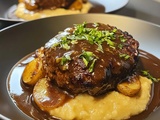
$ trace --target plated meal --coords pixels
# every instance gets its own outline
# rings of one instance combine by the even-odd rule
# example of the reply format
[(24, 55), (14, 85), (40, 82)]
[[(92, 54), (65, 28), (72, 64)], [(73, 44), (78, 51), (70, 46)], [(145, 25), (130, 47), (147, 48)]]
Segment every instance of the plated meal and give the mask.
[(19, 0), (19, 3), (15, 12), (15, 15), (19, 18), (25, 20), (31, 20), (35, 19), (48, 17), (53, 16), (69, 14), (73, 14), (88, 13), (90, 9), (92, 6), (92, 4), (86, 0)]
[[(35, 119), (41, 119), (84, 120), (95, 120), (99, 119), (103, 120), (132, 119), (135, 117), (138, 119), (144, 119), (151, 113), (154, 107), (159, 107), (150, 101), (156, 101), (156, 97), (152, 100), (154, 93), (160, 86), (159, 82), (160, 78), (160, 60), (147, 52), (139, 49), (139, 42), (129, 33), (118, 28), (113, 25), (106, 24), (98, 22), (84, 22), (69, 26), (65, 29), (59, 32), (44, 45), (20, 60), (12, 69), (8, 78), (8, 85), (11, 97), (17, 106), (25, 113), (29, 116)], [(21, 94), (13, 94), (9, 87), (16, 82), (20, 83)], [(14, 76), (18, 73), (15, 71), (19, 71), (19, 79), (15, 81)], [(154, 75), (150, 74), (153, 69), (156, 71)], [(146, 108), (153, 108), (151, 110)]]
[(0, 19), (6, 21), (19, 22), (27, 20), (32, 20), (41, 17), (43, 18), (49, 16), (54, 16), (67, 14), (71, 14), (90, 13), (107, 13), (112, 12), (121, 8), (125, 6), (128, 2), (128, 0), (104, 0), (62, 0), (56, 1), (58, 0), (11, 0), (7, 0), (3, 1), (0, 1), (0, 5), (1, 9), (0, 14)]

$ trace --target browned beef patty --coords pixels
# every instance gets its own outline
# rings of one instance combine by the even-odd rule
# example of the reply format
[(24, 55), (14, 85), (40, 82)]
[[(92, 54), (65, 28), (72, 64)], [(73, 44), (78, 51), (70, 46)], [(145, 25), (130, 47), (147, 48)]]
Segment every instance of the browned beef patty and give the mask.
[(25, 0), (25, 4), (26, 8), (30, 10), (39, 9), (43, 9), (50, 8), (48, 9), (62, 8), (66, 8), (70, 6), (75, 0)]
[(82, 24), (78, 24), (71, 28), (68, 28), (61, 32), (49, 41), (45, 46), (43, 62), (44, 62), (44, 69), (46, 70), (47, 76), (50, 80), (54, 81), (59, 87), (67, 91), (72, 94), (77, 94), (87, 92), (91, 95), (97, 95), (105, 93), (116, 88), (117, 84), (121, 81), (126, 79), (133, 74), (135, 68), (138, 61), (138, 51), (139, 43), (130, 35), (126, 32), (120, 30), (113, 26), (107, 25), (100, 23), (84, 23)]

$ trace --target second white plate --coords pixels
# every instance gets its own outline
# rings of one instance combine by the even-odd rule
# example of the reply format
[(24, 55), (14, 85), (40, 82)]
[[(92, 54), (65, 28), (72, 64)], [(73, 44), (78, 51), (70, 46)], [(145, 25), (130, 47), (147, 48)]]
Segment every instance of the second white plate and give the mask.
[(88, 0), (91, 1), (96, 2), (100, 4), (104, 5), (105, 9), (106, 14), (107, 13), (115, 11), (123, 7), (127, 4), (129, 0)]

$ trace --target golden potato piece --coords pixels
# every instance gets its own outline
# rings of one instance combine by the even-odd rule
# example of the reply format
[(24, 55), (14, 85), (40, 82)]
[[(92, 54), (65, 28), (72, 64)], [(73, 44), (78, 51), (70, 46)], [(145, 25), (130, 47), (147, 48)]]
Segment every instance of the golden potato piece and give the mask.
[(45, 78), (43, 78), (39, 80), (35, 85), (33, 91), (33, 97), (35, 102), (41, 110), (48, 112), (53, 109), (61, 105), (65, 102), (67, 97), (68, 97), (64, 92), (58, 89), (58, 88), (51, 84), (52, 83)]
[(22, 75), (22, 79), (24, 83), (31, 85), (35, 85), (35, 84), (37, 81), (45, 76), (45, 73), (43, 69), (42, 62), (39, 58), (37, 58), (33, 59), (30, 63), (28, 63), (25, 69), (24, 70), (23, 74)]
[[(34, 3), (33, 4), (31, 0), (27, 0), (29, 1), (24, 1), (25, 4), (25, 8), (32, 11), (32, 10), (36, 10), (38, 7), (39, 6)], [(32, 4), (31, 5), (31, 3), (32, 3)]]
[(83, 5), (83, 4), (82, 0), (75, 0), (77, 1), (73, 2), (69, 8), (69, 9), (74, 10), (81, 10)]
[(138, 76), (134, 75), (135, 76), (132, 76), (129, 80), (118, 84), (117, 87), (118, 91), (123, 94), (127, 96), (130, 96), (131, 97), (135, 95), (140, 91), (141, 87), (141, 83)]
[(24, 2), (24, 0), (18, 0), (19, 4), (21, 2)]

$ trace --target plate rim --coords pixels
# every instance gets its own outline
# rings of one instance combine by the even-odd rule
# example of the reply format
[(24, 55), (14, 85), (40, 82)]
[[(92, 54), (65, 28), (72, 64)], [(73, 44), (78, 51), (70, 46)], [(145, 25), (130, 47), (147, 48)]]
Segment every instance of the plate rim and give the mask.
[(102, 15), (107, 16), (109, 16), (120, 17), (132, 20), (137, 21), (150, 25), (157, 27), (159, 27), (160, 29), (160, 25), (155, 23), (154, 23), (144, 20), (137, 18), (132, 17), (123, 15), (113, 14), (98, 13), (86, 13), (82, 14), (77, 14), (69, 15), (55, 16), (44, 18), (34, 20), (26, 21), (19, 22), (11, 25), (4, 28), (0, 29), (0, 32), (3, 32), (4, 31), (20, 25), (23, 24), (35, 21), (43, 20), (44, 19), (48, 19), (56, 17), (62, 17), (67, 16), (65, 17), (70, 16), (82, 16), (86, 15), (89, 16), (87, 15), (95, 16), (93, 15), (100, 16), (104, 16)]

